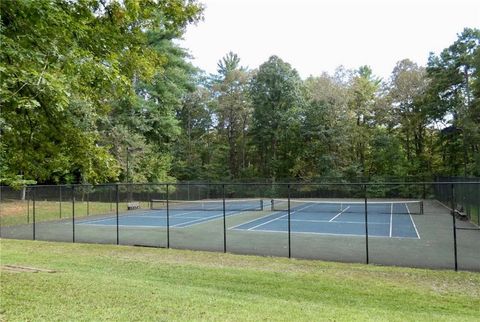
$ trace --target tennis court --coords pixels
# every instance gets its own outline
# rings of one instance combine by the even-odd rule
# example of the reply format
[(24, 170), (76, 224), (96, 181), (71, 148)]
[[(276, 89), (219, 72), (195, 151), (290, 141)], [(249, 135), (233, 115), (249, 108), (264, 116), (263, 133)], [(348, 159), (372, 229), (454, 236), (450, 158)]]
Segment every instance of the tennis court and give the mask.
[[(417, 267), (480, 270), (480, 260), (478, 253), (478, 187), (472, 183), (370, 184), (184, 184), (168, 184), (29, 187), (25, 200), (17, 200), (19, 191), (3, 188), (1, 196), (1, 238), (13, 238), (69, 242), (100, 243), (228, 252), (243, 254), (290, 257)], [(456, 215), (452, 216), (454, 207)]]
[(359, 202), (319, 201), (297, 200), (290, 200), (290, 219), (288, 211), (288, 200), (272, 200), (272, 210), (279, 210), (260, 218), (236, 226), (231, 228), (239, 230), (273, 232), (283, 232), (288, 231), (290, 221), (290, 231), (296, 233), (322, 234), (360, 236), (364, 236), (366, 232), (365, 222), (367, 221), (368, 235), (379, 237), (402, 238), (420, 238), (412, 214), (422, 214), (424, 205), (418, 201), (372, 202), (367, 203)]
[[(145, 228), (158, 227), (182, 228), (223, 218), (225, 205), (225, 216), (237, 215), (249, 211), (263, 211), (263, 200), (257, 199), (245, 200), (230, 200), (224, 203), (223, 200), (182, 201), (174, 200), (150, 200), (150, 210), (133, 211), (119, 216), (118, 221), (118, 225), (124, 227), (132, 226), (136, 228), (145, 227)], [(79, 220), (78, 224), (85, 225), (110, 226), (117, 226), (117, 216), (109, 215), (111, 216), (87, 220)]]
[[(225, 216), (232, 216), (254, 211), (258, 213), (255, 219), (245, 221), (228, 229), (263, 232), (288, 232), (290, 223), (290, 231), (295, 233), (340, 235), (351, 236), (364, 236), (366, 232), (365, 221), (365, 210), (367, 211), (368, 231), (369, 236), (396, 238), (420, 238), (412, 214), (420, 214), (422, 206), (419, 201), (389, 202), (368, 202), (366, 210), (364, 202), (313, 201), (305, 200), (290, 200), (290, 221), (287, 200), (268, 200), (269, 206), (263, 207), (268, 201), (259, 199), (247, 200), (229, 200), (225, 202)], [(224, 205), (222, 200), (185, 201), (150, 200), (150, 210), (139, 210), (124, 214), (118, 217), (118, 225), (122, 227), (148, 228), (157, 227), (183, 228), (222, 219), (224, 214)], [(92, 219), (79, 220), (78, 224), (82, 225), (105, 226), (117, 226), (117, 220), (116, 215)]]

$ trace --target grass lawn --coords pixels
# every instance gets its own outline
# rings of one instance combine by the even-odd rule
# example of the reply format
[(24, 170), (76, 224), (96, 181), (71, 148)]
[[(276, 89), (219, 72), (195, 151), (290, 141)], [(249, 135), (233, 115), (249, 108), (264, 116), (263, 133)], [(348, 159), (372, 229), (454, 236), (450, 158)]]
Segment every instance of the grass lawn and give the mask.
[(480, 314), (480, 273), (440, 271), (336, 263), (201, 252), (105, 245), (52, 243), (1, 239), (1, 265), (20, 265), (55, 270), (55, 273), (40, 272), (36, 273), (1, 271), (1, 321), (86, 321), (95, 320), (128, 321), (139, 320), (143, 321), (202, 320), (235, 321), (243, 320), (260, 321), (316, 321), (320, 320), (343, 321), (384, 320), (397, 321), (478, 321)]

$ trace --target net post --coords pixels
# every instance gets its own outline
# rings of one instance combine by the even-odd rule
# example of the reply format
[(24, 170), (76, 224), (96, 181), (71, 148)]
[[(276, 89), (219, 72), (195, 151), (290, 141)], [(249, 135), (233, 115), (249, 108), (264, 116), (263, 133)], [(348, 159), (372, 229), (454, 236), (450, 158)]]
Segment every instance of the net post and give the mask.
[(32, 211), (33, 229), (33, 240), (36, 240), (36, 190), (35, 188), (37, 187), (32, 187)]
[(422, 214), (423, 216), (424, 212), (424, 200), (421, 200), (420, 203), (420, 214)]
[(72, 183), (71, 195), (72, 201), (72, 243), (75, 243), (75, 187)]
[(455, 196), (454, 185), (452, 182), (451, 187), (451, 206), (452, 212), (451, 210), (452, 217), (452, 221), (454, 245), (454, 263), (455, 271), (458, 271), (458, 267), (457, 248), (456, 227), (455, 208)]
[(366, 258), (366, 264), (369, 264), (369, 257), (368, 230), (368, 213), (367, 186), (366, 184), (363, 185), (364, 193), (364, 212), (365, 214), (364, 219), (365, 229), (365, 240), (366, 254), (365, 252)]
[(119, 185), (118, 182), (115, 186), (115, 190), (116, 216), (116, 244), (119, 245)]
[[(167, 237), (167, 249), (170, 248), (170, 232), (169, 213), (169, 185), (167, 182), (166, 187), (166, 223), (167, 233), (166, 231)], [(153, 210), (153, 201), (151, 201), (151, 207)]]
[(223, 244), (223, 251), (225, 254), (227, 250), (226, 241), (226, 213), (225, 194), (225, 184), (222, 184), (222, 195), (223, 213), (223, 239), (224, 237)]
[(291, 258), (291, 207), (290, 203), (291, 195), (291, 187), (289, 183), (287, 187), (288, 189), (288, 257)]

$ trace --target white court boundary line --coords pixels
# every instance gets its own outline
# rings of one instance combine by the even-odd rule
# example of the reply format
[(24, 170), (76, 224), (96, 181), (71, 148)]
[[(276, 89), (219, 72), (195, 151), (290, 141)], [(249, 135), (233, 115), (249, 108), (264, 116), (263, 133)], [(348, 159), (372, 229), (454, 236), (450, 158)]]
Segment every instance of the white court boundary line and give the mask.
[(288, 216), (288, 214), (278, 217), (275, 218), (271, 220), (264, 222), (252, 227), (251, 227), (246, 230), (252, 230), (256, 228), (264, 225), (269, 223), (280, 219), (281, 218)]
[(247, 221), (236, 225), (228, 228), (229, 229), (234, 229), (240, 226), (248, 224), (261, 219), (271, 216), (278, 215), (284, 212), (274, 212), (248, 221)]
[[(119, 214), (118, 218), (123, 217), (121, 218), (130, 217), (143, 217), (162, 218), (166, 218), (166, 214), (156, 215), (151, 214), (151, 212), (143, 211), (144, 212), (132, 213), (125, 213)], [(93, 219), (87, 219), (83, 221), (76, 223), (77, 224), (88, 224), (94, 222), (102, 221), (105, 220), (116, 219), (116, 215), (114, 213), (113, 215), (107, 216), (103, 218)], [(183, 213), (170, 216), (170, 218), (173, 217), (189, 214), (197, 212), (202, 212), (200, 211), (188, 211), (190, 212), (185, 212)]]
[(406, 205), (409, 216), (414, 228), (417, 235), (417, 238), (420, 239), (421, 239), (418, 231), (413, 219), (411, 215), (411, 213), (408, 207), (408, 205)]
[[(361, 222), (357, 221), (336, 221), (332, 222), (325, 220), (310, 220), (304, 219), (306, 220), (300, 219), (291, 219), (292, 222), (303, 222), (322, 223), (330, 223), (337, 224), (335, 223), (344, 224), (364, 224), (364, 221)], [(369, 220), (368, 224), (377, 225), (389, 225), (389, 223), (385, 222), (370, 222)], [(288, 219), (278, 219), (281, 221), (288, 221)]]
[[(197, 223), (209, 222), (218, 218), (223, 218), (223, 213), (218, 214), (206, 217), (199, 218), (195, 217), (178, 217), (185, 215), (193, 213), (204, 213), (207, 211), (200, 210), (196, 210), (169, 216), (169, 218), (179, 218), (194, 219), (192, 220), (169, 226), (171, 228), (184, 228), (189, 227)], [(116, 216), (109, 217), (89, 220), (77, 223), (75, 224), (79, 225), (106, 226), (115, 226), (117, 225), (103, 224), (92, 224), (95, 222), (103, 221), (107, 220), (116, 219)], [(144, 212), (139, 214), (124, 214), (120, 217), (124, 218), (129, 217), (151, 218), (166, 219), (166, 215), (159, 216), (151, 215), (143, 215), (143, 213), (148, 214), (148, 212)], [(141, 227), (148, 228), (163, 227), (167, 226), (153, 226), (131, 225), (120, 225), (119, 223), (119, 227)], [(246, 213), (246, 211), (240, 212), (231, 211), (224, 214), (227, 216), (237, 215)]]
[[(287, 209), (287, 214), (284, 215), (273, 219), (255, 226), (248, 229), (246, 230), (252, 230), (256, 228), (264, 225), (277, 220), (281, 220), (280, 219), (289, 215)], [(307, 205), (307, 206), (294, 210), (296, 211), (290, 212), (290, 215), (292, 215), (297, 212), (305, 209), (314, 205)]]
[(329, 222), (333, 222), (333, 221), (347, 210), (351, 207), (349, 206), (335, 216), (329, 220)]
[(170, 228), (177, 227), (181, 225), (187, 225), (183, 227), (186, 227), (191, 226), (191, 224), (193, 224), (196, 222), (204, 220), (203, 221), (203, 222), (208, 221), (213, 218), (218, 218), (223, 216), (223, 214), (217, 214), (215, 215), (214, 215), (202, 218), (196, 218), (196, 219), (185, 222), (172, 225), (169, 226)]
[[(199, 224), (216, 220), (218, 218), (223, 218), (223, 213), (216, 215), (216, 217), (213, 216), (209, 217), (202, 218), (202, 219), (209, 218), (213, 218), (211, 219), (204, 220), (200, 222), (199, 223)], [(247, 211), (239, 211), (241, 212), (231, 211), (230, 212), (226, 212), (225, 214), (226, 218), (227, 216), (231, 217), (247, 213)], [(194, 223), (187, 226), (179, 227), (175, 227), (181, 225), (179, 224), (169, 227), (172, 228), (172, 227), (179, 228), (189, 227), (196, 224)], [(249, 210), (248, 210), (249, 213), (251, 211)], [(187, 223), (183, 223), (181, 224), (185, 224)], [(204, 212), (203, 210), (202, 212)]]
[[(189, 214), (194, 213), (204, 213), (204, 211), (200, 210), (191, 210), (193, 211), (183, 212), (184, 213), (171, 214), (167, 217), (171, 218), (175, 218)], [(167, 216), (166, 209), (164, 215), (162, 212), (161, 216), (166, 218)], [(169, 211), (171, 211), (170, 209)]]
[[(268, 221), (247, 229), (237, 228), (239, 227), (267, 217), (282, 214), (283, 212), (278, 212), (270, 213), (264, 216), (250, 220), (228, 228), (229, 230), (250, 231), (280, 233), (284, 233), (285, 231), (255, 229), (261, 226), (277, 220), (285, 220), (284, 217), (288, 216), (288, 213)], [(212, 221), (223, 217), (223, 213), (201, 218), (191, 217), (183, 217), (185, 218), (193, 220), (173, 225), (169, 228), (186, 228), (194, 225)], [(94, 222), (116, 219), (116, 216), (112, 216), (104, 218), (94, 219), (76, 223), (78, 225), (86, 225), (106, 227), (116, 226), (117, 225), (103, 224), (94, 224)], [(406, 205), (412, 224), (414, 227), (417, 237), (393, 237), (390, 230), (390, 236), (383, 236), (369, 235), (369, 237), (392, 238), (400, 238), (421, 239), (414, 221), (409, 210), (408, 205)], [(139, 214), (124, 214), (120, 217), (139, 217), (165, 219), (166, 215), (164, 216), (152, 215), (148, 212), (143, 212)], [(312, 234), (321, 235), (344, 236), (364, 236), (366, 235), (329, 233), (307, 232), (301, 232), (291, 231), (292, 233), (299, 234)], [(291, 221), (300, 222), (312, 222), (327, 223), (346, 211), (350, 207), (348, 206), (347, 208), (328, 221), (324, 220), (313, 220), (291, 219)], [(118, 224), (119, 227), (143, 228), (147, 229), (166, 228), (166, 226), (160, 226), (128, 225)], [(196, 211), (191, 211), (169, 216), (172, 218), (182, 218), (180, 216), (193, 213), (203, 213), (206, 211), (198, 210)], [(357, 224), (365, 224), (362, 222), (335, 221), (334, 223)], [(230, 216), (243, 214), (247, 212), (245, 211), (237, 213), (233, 211), (225, 214)], [(295, 213), (313, 205), (308, 205), (291, 213), (291, 215)], [(380, 225), (386, 225), (389, 223), (381, 223), (369, 222), (369, 224)], [(392, 220), (390, 220), (390, 226), (392, 226)]]
[[(276, 212), (267, 213), (269, 214), (250, 220), (230, 227), (227, 229), (236, 229), (236, 228), (262, 219), (272, 216), (277, 216), (284, 213), (286, 211), (274, 211)], [(281, 216), (279, 217), (283, 217), (285, 216)], [(308, 208), (310, 206), (309, 204)], [(279, 218), (278, 216), (277, 219)], [(288, 213), (287, 214), (288, 216)]]
[[(287, 231), (256, 229), (255, 228), (277, 220), (285, 221), (287, 219), (280, 219), (289, 215), (287, 214), (246, 229), (238, 228), (243, 225), (259, 220), (263, 218), (268, 217), (268, 215), (228, 228), (230, 230), (249, 231), (258, 232), (281, 233), (286, 233)], [(411, 221), (415, 230), (417, 237), (399, 236), (392, 236), (391, 231), (389, 235), (380, 236), (376, 235), (369, 235), (368, 237), (382, 238), (405, 239), (421, 239), (408, 207), (407, 208)], [(333, 236), (360, 236), (365, 237), (365, 235), (352, 234), (332, 233), (306, 232), (291, 231), (291, 233), (298, 234), (330, 235)], [(291, 221), (302, 222), (311, 222), (328, 223), (331, 221), (320, 221), (296, 219), (291, 219)], [(348, 224), (359, 224), (363, 225), (365, 223), (363, 222), (336, 221), (331, 223)], [(369, 225), (391, 225), (391, 223), (382, 223), (368, 222)], [(277, 214), (281, 214), (283, 212), (277, 212)]]
[[(138, 228), (147, 229), (165, 229), (165, 231), (167, 227), (165, 226), (154, 226), (136, 225), (129, 225), (119, 224), (118, 227), (134, 229)], [(117, 225), (103, 224), (86, 224), (89, 226), (102, 227), (114, 229), (116, 226)]]
[[(292, 231), (290, 232), (293, 234), (323, 235), (332, 236), (338, 236), (357, 237), (361, 237), (365, 238), (365, 234), (361, 235), (357, 234), (352, 234), (330, 233), (308, 232), (304, 232)], [(257, 230), (259, 229), (251, 231), (250, 232), (273, 233), (282, 233), (287, 234), (288, 232), (289, 231), (267, 230)], [(390, 238), (389, 236), (385, 235), (384, 236), (372, 235), (369, 234), (368, 238)], [(420, 238), (412, 237), (397, 237), (393, 236), (392, 239), (418, 239)], [(250, 230), (244, 229), (235, 229), (234, 230), (244, 231), (248, 231)]]

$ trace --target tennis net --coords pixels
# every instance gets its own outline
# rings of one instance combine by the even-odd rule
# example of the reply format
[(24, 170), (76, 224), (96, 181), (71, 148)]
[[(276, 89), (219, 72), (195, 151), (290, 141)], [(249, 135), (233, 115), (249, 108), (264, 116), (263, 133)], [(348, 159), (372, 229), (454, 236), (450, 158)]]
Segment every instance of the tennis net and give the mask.
[[(290, 212), (314, 212), (312, 213), (325, 212), (360, 213), (365, 214), (365, 201), (325, 201), (301, 199), (290, 199)], [(375, 214), (423, 214), (423, 201), (417, 200), (410, 200), (406, 201), (367, 201), (367, 212)], [(271, 199), (271, 211), (288, 211), (288, 199)]]
[[(168, 205), (169, 209), (174, 210), (206, 211), (223, 211), (224, 207), (223, 200), (192, 200), (163, 200), (153, 199), (150, 203), (150, 208), (153, 210), (166, 210)], [(225, 211), (263, 211), (263, 200), (259, 199), (246, 199), (242, 200), (236, 199), (234, 200), (228, 198), (225, 202)]]

